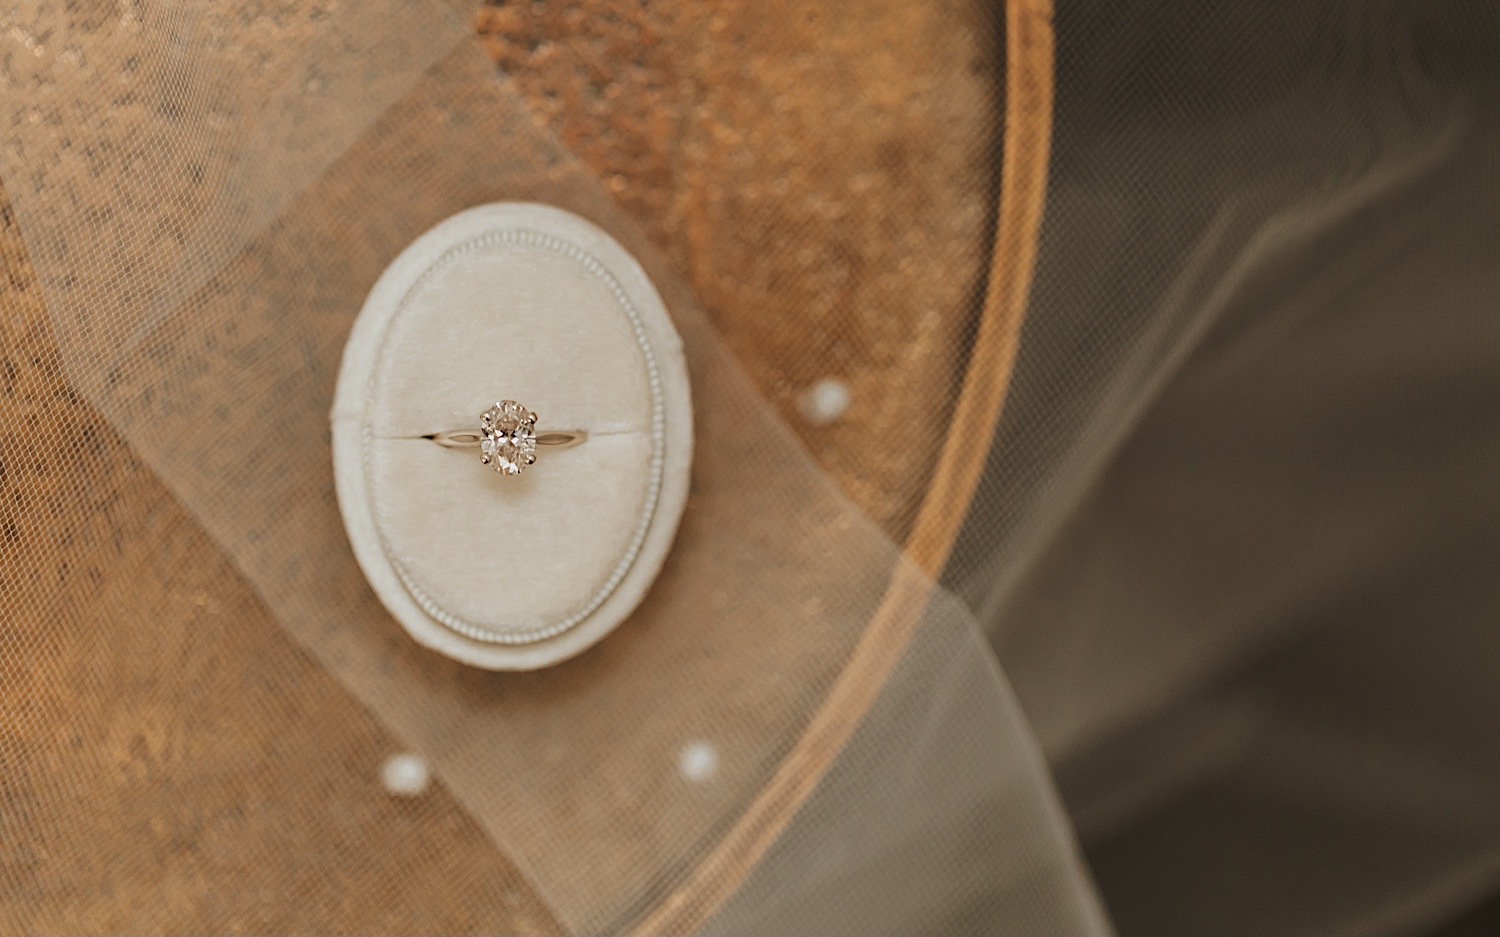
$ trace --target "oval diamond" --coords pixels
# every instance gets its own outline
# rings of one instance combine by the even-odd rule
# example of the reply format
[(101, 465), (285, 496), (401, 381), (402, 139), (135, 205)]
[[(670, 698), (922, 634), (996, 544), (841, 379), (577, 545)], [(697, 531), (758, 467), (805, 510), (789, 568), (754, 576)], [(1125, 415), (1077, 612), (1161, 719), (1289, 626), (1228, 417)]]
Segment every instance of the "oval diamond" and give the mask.
[(503, 474), (517, 475), (536, 461), (536, 414), (514, 400), (503, 400), (486, 409), (481, 416), (481, 461)]

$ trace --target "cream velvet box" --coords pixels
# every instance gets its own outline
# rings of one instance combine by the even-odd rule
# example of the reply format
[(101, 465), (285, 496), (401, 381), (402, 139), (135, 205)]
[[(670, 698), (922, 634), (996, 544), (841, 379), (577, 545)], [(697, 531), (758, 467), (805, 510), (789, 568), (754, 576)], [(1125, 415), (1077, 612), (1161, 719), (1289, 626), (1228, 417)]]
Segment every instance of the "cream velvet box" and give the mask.
[[(358, 562), (383, 603), (415, 640), (450, 657), (486, 669), (533, 669), (562, 661), (600, 640), (640, 603), (666, 557), (687, 499), (692, 443), (690, 387), (682, 346), (659, 295), (637, 262), (603, 231), (576, 215), (538, 204), (498, 203), (464, 211), (422, 235), (391, 263), (372, 289), (346, 344), (331, 417), (334, 467), (340, 509)], [(424, 436), (451, 429), (477, 429), (481, 410), (502, 399), (515, 399), (538, 414), (537, 430), (585, 430), (588, 441), (569, 449), (538, 448), (537, 462), (518, 476), (505, 476), (480, 463), (479, 449), (444, 448)]]

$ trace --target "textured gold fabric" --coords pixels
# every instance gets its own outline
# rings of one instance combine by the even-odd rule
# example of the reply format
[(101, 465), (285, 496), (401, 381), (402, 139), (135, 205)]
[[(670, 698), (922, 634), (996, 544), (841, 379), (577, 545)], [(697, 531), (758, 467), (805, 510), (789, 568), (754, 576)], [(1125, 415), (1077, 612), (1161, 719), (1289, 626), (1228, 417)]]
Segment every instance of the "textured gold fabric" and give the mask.
[[(12, 322), (24, 335), (11, 354), (30, 355), (8, 383), (18, 407), (49, 401), (25, 426), (7, 427), (11, 488), (27, 500), (25, 550), (5, 554), (8, 575), (32, 579), (56, 565), (58, 581), (5, 611), (46, 637), (43, 666), (20, 654), (7, 705), (43, 714), (14, 724), (18, 745), (38, 753), (14, 784), (50, 854), (13, 856), (15, 927), (106, 929), (533, 931), (559, 928), (512, 865), (442, 791), (407, 806), (374, 789), (378, 762), (401, 747), (283, 635), (237, 573), (97, 411), (72, 389), (12, 219), (6, 229)], [(993, 190), (997, 64), (987, 23), (974, 11), (895, 3), (883, 11), (825, 11), (856, 24), (833, 49), (824, 49), (825, 20), (786, 13), (797, 39), (750, 7), (707, 14), (694, 6), (634, 13), (635, 23), (575, 12), (524, 28), (552, 30), (551, 38), (506, 34), (506, 11), (486, 10), (478, 20), (502, 66), (511, 66), (530, 105), (585, 155), (700, 293), (747, 368), (861, 505), (896, 534), (905, 528), (941, 446), (942, 413), (965, 353), (963, 335), (977, 313)], [(559, 91), (571, 76), (547, 63), (576, 61), (598, 45), (587, 28), (613, 30), (609, 51), (671, 65), (671, 76), (616, 66), (608, 89), (587, 103)], [(815, 431), (799, 416), (795, 398), (812, 381), (832, 376), (849, 382), (856, 406), (836, 427)], [(318, 20), (286, 16), (236, 52), (272, 63)], [(80, 737), (59, 755), (52, 734), (103, 721), (121, 738)], [(99, 34), (132, 27), (129, 10), (69, 24)], [(155, 855), (150, 867), (79, 861), (88, 842), (102, 856)], [(107, 620), (134, 643), (110, 646), (88, 623)], [(650, 160), (632, 160), (624, 139), (665, 147)], [(124, 127), (137, 103), (127, 97), (109, 118)], [(523, 69), (505, 57), (517, 41), (530, 50)], [(67, 805), (111, 803), (78, 820)], [(675, 122), (676, 134), (641, 134), (642, 119), (655, 129)], [(249, 776), (223, 767), (237, 758), (254, 762)], [(880, 436), (906, 438), (903, 446), (869, 446)], [(60, 905), (55, 896), (76, 893), (94, 900)], [(200, 170), (187, 163), (189, 202)], [(75, 839), (57, 841), (46, 832), (64, 826)], [(747, 58), (759, 64), (754, 75), (731, 63)], [(672, 93), (663, 99), (645, 93), (654, 82)], [(249, 791), (276, 810), (242, 803)], [(77, 775), (84, 783), (57, 786), (59, 775)], [(330, 880), (347, 899), (326, 900)], [(162, 683), (163, 671), (189, 683)], [(166, 702), (193, 697), (187, 710)], [(779, 135), (796, 146), (768, 146)]]

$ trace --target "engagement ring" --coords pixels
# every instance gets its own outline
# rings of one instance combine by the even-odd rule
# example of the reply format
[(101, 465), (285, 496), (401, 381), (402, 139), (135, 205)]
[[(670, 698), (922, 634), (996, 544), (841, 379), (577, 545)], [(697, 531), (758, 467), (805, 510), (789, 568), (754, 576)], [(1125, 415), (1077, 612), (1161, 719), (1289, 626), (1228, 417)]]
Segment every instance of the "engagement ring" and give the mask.
[(450, 430), (425, 436), (443, 446), (453, 448), (480, 447), (482, 464), (492, 465), (497, 472), (506, 475), (517, 475), (535, 462), (537, 447), (566, 448), (585, 442), (588, 434), (581, 430), (536, 430), (537, 414), (513, 400), (501, 400), (481, 413), (479, 430)]

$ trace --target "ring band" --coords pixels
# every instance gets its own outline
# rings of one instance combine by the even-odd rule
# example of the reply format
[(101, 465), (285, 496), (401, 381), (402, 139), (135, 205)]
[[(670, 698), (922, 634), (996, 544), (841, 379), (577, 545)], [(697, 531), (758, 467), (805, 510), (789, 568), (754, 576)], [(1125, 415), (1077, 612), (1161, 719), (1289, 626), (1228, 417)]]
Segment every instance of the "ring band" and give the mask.
[[(478, 430), (451, 430), (423, 436), (447, 448), (470, 448), (481, 445), (483, 436)], [(560, 431), (547, 430), (536, 432), (536, 445), (552, 447), (560, 449), (578, 445), (587, 440), (588, 436), (586, 430)]]
[(586, 442), (588, 435), (584, 430), (536, 430), (537, 413), (512, 400), (501, 400), (481, 413), (479, 430), (455, 429), (428, 434), (423, 437), (448, 448), (480, 447), (482, 464), (491, 465), (501, 474), (518, 475), (536, 461), (536, 451), (539, 446), (562, 450)]

